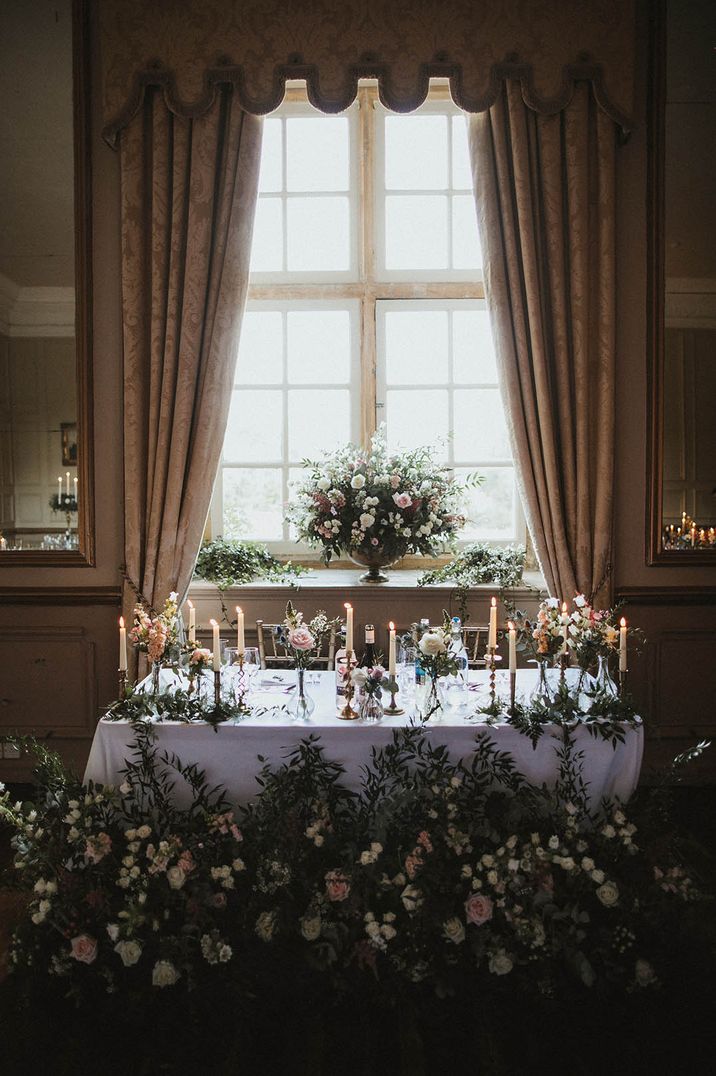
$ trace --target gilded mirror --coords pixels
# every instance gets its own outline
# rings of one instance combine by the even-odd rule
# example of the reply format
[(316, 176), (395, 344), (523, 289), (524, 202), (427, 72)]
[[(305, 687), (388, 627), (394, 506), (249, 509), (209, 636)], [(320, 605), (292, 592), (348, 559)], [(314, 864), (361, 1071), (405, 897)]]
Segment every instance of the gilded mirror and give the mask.
[(652, 360), (650, 406), (652, 429), (649, 477), (651, 496), (648, 539), (649, 563), (716, 563), (716, 171), (713, 158), (716, 142), (716, 6), (712, 0), (665, 0), (657, 13), (653, 29), (651, 85), (651, 268), (650, 295)]
[(87, 4), (68, 0), (3, 0), (0, 10), (0, 139), (3, 161), (0, 171), (0, 564), (87, 564), (93, 561), (90, 377), (89, 313), (90, 309)]

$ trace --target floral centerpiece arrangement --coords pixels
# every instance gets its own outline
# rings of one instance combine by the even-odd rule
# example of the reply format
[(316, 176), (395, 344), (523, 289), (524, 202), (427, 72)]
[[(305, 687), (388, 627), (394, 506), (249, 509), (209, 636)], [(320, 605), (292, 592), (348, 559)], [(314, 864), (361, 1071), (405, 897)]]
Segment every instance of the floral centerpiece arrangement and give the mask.
[(449, 618), (446, 613), (443, 626), (427, 629), (417, 642), (420, 653), (420, 664), (427, 678), (426, 695), (422, 708), (423, 721), (427, 721), (442, 709), (442, 702), (439, 689), (440, 678), (453, 675), (457, 672), (457, 664), (449, 649), (451, 635)]
[(294, 609), (290, 600), (286, 607), (285, 619), (276, 629), (277, 642), (283, 647), (297, 671), (297, 696), (291, 709), (298, 718), (307, 718), (315, 707), (315, 703), (305, 692), (305, 670), (312, 665), (322, 646), (324, 639), (340, 623), (337, 618), (329, 619), (323, 610), (319, 610), (307, 624), (304, 620), (303, 613)]
[(361, 697), (360, 710), (360, 715), (363, 720), (369, 722), (375, 722), (380, 721), (384, 713), (382, 702), (382, 691), (394, 685), (394, 681), (388, 677), (386, 670), (383, 666), (377, 665), (369, 668), (355, 667), (351, 673), (351, 680), (355, 693)]
[(308, 474), (297, 490), (295, 502), (289, 508), (288, 517), (296, 527), (298, 538), (322, 549), (325, 562), (329, 563), (332, 557), (346, 552), (355, 562), (370, 568), (363, 579), (381, 583), (387, 577), (379, 570), (410, 553), (435, 555), (451, 545), (466, 520), (459, 507), (467, 484), (477, 485), (482, 479), (471, 475), (465, 484), (456, 482), (447, 466), (435, 462), (431, 449), (424, 447), (401, 453), (389, 453), (382, 427), (374, 435), (369, 449), (349, 444), (326, 456), (321, 462), (305, 461)]
[(129, 634), (130, 640), (139, 651), (145, 652), (150, 663), (155, 665), (163, 661), (175, 662), (179, 658), (178, 635), (178, 615), (177, 592), (172, 592), (166, 600), (161, 612), (153, 616), (140, 604), (135, 605), (133, 626)]

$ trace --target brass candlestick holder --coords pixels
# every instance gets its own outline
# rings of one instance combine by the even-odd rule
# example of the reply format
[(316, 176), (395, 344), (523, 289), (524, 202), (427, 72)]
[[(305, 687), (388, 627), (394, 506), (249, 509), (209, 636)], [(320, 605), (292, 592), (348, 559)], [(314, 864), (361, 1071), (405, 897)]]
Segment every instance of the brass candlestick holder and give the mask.
[(126, 696), (126, 691), (128, 679), (126, 669), (120, 669), (118, 672), (118, 698), (123, 700)]
[(398, 691), (398, 684), (393, 680), (388, 688), (391, 696), (391, 701), (389, 706), (385, 708), (384, 713), (391, 716), (398, 716), (404, 714), (404, 709), (396, 705), (395, 698)]
[(625, 696), (627, 687), (627, 674), (628, 670), (624, 669), (625, 670), (619, 669), (619, 696), (623, 698)]
[(513, 717), (515, 712), (516, 692), (516, 670), (510, 670), (509, 677), (510, 675), (510, 712)]
[(348, 721), (357, 720), (359, 716), (358, 712), (351, 706), (354, 693), (354, 685), (351, 678), (351, 662), (353, 655), (353, 650), (346, 650), (346, 663), (348, 671), (345, 686), (345, 705), (339, 710), (338, 715), (340, 719)]
[(220, 705), (221, 701), (221, 670), (214, 670), (214, 704), (217, 709)]
[(566, 672), (568, 660), (568, 654), (563, 651), (560, 655), (560, 686), (563, 691), (566, 681)]
[(241, 712), (245, 712), (249, 709), (245, 702), (245, 697), (247, 693), (246, 682), (246, 675), (244, 669), (244, 653), (239, 651), (237, 666), (238, 664), (238, 671), (236, 697), (236, 705)]
[(494, 708), (497, 702), (496, 689), (496, 675), (497, 663), (500, 659), (497, 655), (497, 646), (492, 646), (488, 648), (487, 659), (487, 666), (489, 670), (489, 678), (490, 706)]

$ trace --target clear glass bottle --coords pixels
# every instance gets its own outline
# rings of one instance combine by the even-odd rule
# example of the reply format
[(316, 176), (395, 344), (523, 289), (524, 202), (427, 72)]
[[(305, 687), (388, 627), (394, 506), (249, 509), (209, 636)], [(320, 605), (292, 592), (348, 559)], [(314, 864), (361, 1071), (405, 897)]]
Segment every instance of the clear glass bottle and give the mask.
[(430, 623), (428, 618), (422, 618), (419, 623), (416, 634), (415, 680), (416, 688), (424, 687), (426, 679), (426, 674), (421, 662), (422, 653), (419, 646), (420, 640), (425, 632), (429, 630)]
[(447, 707), (454, 711), (462, 711), (467, 708), (469, 701), (468, 677), (469, 663), (467, 651), (462, 636), (462, 628), (460, 618), (456, 616), (451, 619), (451, 637), (448, 647), (448, 654), (456, 666), (456, 671), (445, 678), (444, 685), (444, 696)]

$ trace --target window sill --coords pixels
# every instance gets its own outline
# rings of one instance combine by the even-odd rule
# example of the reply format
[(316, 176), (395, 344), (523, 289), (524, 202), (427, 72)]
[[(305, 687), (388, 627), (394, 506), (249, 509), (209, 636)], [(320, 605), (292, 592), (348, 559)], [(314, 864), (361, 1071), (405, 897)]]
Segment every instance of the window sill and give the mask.
[[(359, 591), (374, 594), (383, 591), (451, 591), (455, 586), (453, 582), (433, 584), (418, 588), (418, 579), (422, 572), (411, 568), (387, 569), (388, 581), (380, 584), (359, 582), (361, 569), (317, 566), (310, 569), (310, 574), (300, 577), (295, 588), (286, 583), (260, 580), (230, 588), (225, 594), (244, 594), (249, 597), (268, 592), (274, 595), (278, 592), (312, 592)], [(517, 587), (507, 588), (505, 592), (513, 600), (518, 601), (523, 597), (533, 599), (546, 596), (546, 589), (541, 573), (534, 571), (525, 571), (523, 578), (523, 584)], [(217, 588), (213, 584), (197, 580), (191, 583), (189, 595), (198, 599), (215, 598)], [(470, 593), (492, 595), (499, 589), (492, 583), (470, 587)]]

